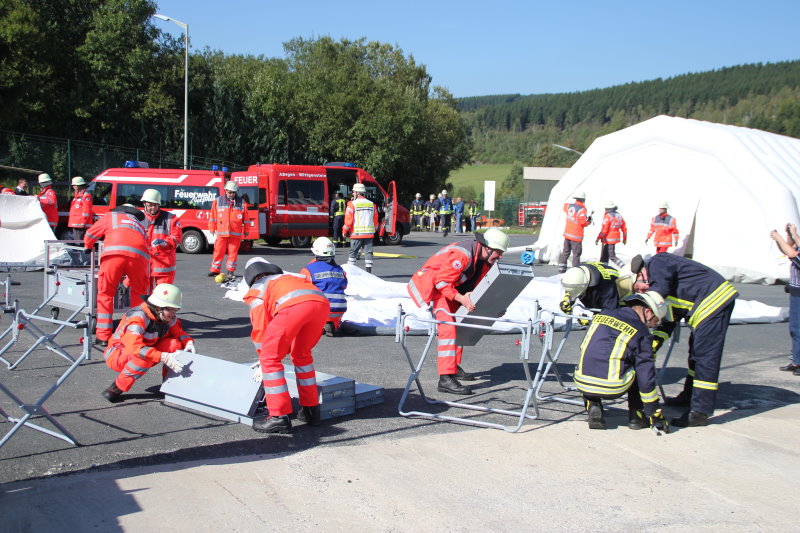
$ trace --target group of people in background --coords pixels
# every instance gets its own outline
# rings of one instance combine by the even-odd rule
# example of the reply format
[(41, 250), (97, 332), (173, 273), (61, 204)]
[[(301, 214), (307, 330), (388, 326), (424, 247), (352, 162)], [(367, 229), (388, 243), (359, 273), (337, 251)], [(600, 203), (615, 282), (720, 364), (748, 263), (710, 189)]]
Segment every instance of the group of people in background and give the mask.
[[(571, 255), (571, 267), (579, 266), (585, 229), (593, 223), (593, 212), (589, 213), (585, 205), (586, 193), (579, 191), (573, 195), (573, 202), (565, 203), (563, 209), (566, 215), (566, 220), (563, 235), (564, 241), (558, 264), (560, 273), (566, 272)], [(622, 267), (623, 263), (618, 258), (615, 251), (616, 245), (620, 243), (627, 244), (627, 225), (621, 214), (617, 211), (618, 207), (612, 199), (604, 204), (605, 211), (599, 232), (594, 243), (602, 245), (600, 262), (609, 263)], [(645, 240), (645, 245), (653, 238), (657, 253), (663, 253), (673, 246), (677, 247), (679, 242), (679, 233), (676, 219), (668, 213), (669, 204), (665, 201), (658, 204), (659, 213), (651, 219), (650, 227)]]
[(430, 193), (429, 200), (423, 201), (421, 193), (416, 193), (415, 198), (409, 209), (412, 219), (412, 231), (427, 231), (442, 232), (445, 236), (451, 231), (458, 233), (474, 231), (479, 227), (477, 223), (480, 211), (474, 199), (466, 203), (460, 196), (453, 201), (446, 190), (442, 190), (438, 196)]

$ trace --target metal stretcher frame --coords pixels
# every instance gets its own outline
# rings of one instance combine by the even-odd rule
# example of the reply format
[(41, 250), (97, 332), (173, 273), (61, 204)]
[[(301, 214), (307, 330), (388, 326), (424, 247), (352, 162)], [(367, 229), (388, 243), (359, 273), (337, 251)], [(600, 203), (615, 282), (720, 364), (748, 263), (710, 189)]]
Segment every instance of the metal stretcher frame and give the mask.
[[(436, 320), (433, 313), (440, 310), (430, 310), (432, 318), (422, 318), (404, 313), (401, 306), (398, 306), (395, 341), (401, 345), (411, 371), (398, 406), (398, 413), (405, 417), (420, 417), (439, 421), (443, 421), (502, 430), (513, 434), (520, 429), (526, 419), (533, 420), (540, 416), (534, 395), (534, 383), (529, 365), (529, 349), (533, 335), (538, 333), (532, 320), (525, 321), (470, 315), (470, 318), (487, 322), (490, 325), (470, 324)], [(520, 358), (523, 367), (527, 385), (522, 405), (518, 411), (493, 408), (458, 402), (445, 401), (427, 396), (419, 379), (427, 355), (437, 336), (436, 325), (441, 324), (453, 325), (457, 327), (481, 329), (489, 331), (500, 331), (490, 326), (496, 322), (503, 322), (513, 325), (511, 329), (517, 331), (523, 336), (519, 342), (520, 350)], [(404, 411), (411, 387), (415, 382), (420, 395), (428, 405), (440, 405), (474, 411), (512, 416), (517, 418), (516, 425), (508, 425), (414, 410)], [(428, 325), (428, 338), (419, 360), (415, 363), (406, 344), (407, 329), (406, 322), (410, 317)], [(533, 414), (528, 413), (529, 408), (533, 408)], [(456, 315), (442, 310), (450, 316)]]
[[(0, 350), (0, 360), (6, 364), (8, 370), (13, 370), (37, 348), (41, 346), (68, 360), (72, 363), (45, 392), (33, 402), (25, 402), (6, 385), (0, 382), (0, 392), (12, 400), (23, 413), (19, 418), (11, 416), (0, 407), (0, 416), (14, 424), (0, 441), (0, 449), (21, 427), (27, 427), (76, 445), (75, 438), (42, 406), (48, 399), (85, 360), (89, 359), (91, 351), (91, 326), (94, 313), (94, 287), (96, 270), (95, 253), (91, 253), (89, 268), (67, 276), (60, 271), (57, 265), (50, 264), (49, 247), (54, 245), (69, 249), (78, 249), (57, 241), (45, 241), (45, 299), (31, 314), (19, 308), (18, 299), (9, 305), (10, 298), (11, 276), (5, 281), (6, 291), (3, 313), (13, 312), (13, 322), (0, 337), (0, 341), (10, 334), (12, 339)], [(67, 327), (83, 330), (81, 355), (74, 359), (54, 338)], [(46, 305), (61, 301), (65, 291), (71, 294), (62, 300), (71, 304), (75, 311), (65, 320), (58, 320), (55, 316), (49, 317), (37, 315)], [(13, 363), (2, 356), (18, 341), (23, 330), (33, 336), (35, 340), (32, 346)], [(43, 416), (53, 424), (58, 431), (54, 431), (33, 423), (30, 418), (37, 415)], [(45, 323), (57, 326), (56, 330), (47, 334), (39, 328), (37, 323)], [(82, 320), (75, 320), (81, 314), (85, 315)]]
[[(563, 393), (578, 392), (577, 387), (565, 385), (557, 367), (557, 363), (572, 329), (573, 323), (576, 319), (591, 320), (591, 317), (565, 314), (557, 311), (546, 310), (540, 307), (537, 301), (536, 308), (537, 312), (536, 321), (541, 331), (543, 344), (541, 356), (534, 381), (536, 385), (535, 392), (536, 401), (554, 401), (567, 404), (584, 406), (582, 398), (564, 397)], [(680, 326), (678, 325), (671, 336), (669, 346), (660, 368), (656, 367), (656, 382), (663, 400), (665, 396), (662, 384), (663, 376), (672, 352), (675, 346), (680, 340)], [(552, 352), (554, 333), (553, 325), (556, 317), (566, 318), (564, 333), (555, 352)], [(558, 383), (561, 388), (560, 392), (545, 395), (541, 394), (541, 389), (551, 371), (555, 376)], [(550, 319), (544, 319), (542, 313), (549, 313)]]

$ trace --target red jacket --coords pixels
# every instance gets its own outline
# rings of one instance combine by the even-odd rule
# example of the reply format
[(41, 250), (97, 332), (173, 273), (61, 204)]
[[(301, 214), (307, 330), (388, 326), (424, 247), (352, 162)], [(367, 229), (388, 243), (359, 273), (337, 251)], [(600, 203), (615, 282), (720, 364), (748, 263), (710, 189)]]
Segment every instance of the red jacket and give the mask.
[(573, 203), (569, 203), (565, 204), (563, 209), (566, 214), (566, 223), (563, 235), (565, 239), (578, 242), (582, 242), (584, 235), (584, 228), (590, 224), (584, 202), (577, 200)]
[[(96, 222), (88, 229), (84, 238), (84, 246), (91, 249), (98, 240), (104, 238), (104, 246), (101, 259), (108, 256), (121, 256), (144, 259), (149, 266), (150, 257), (148, 250), (148, 244), (146, 240), (146, 233), (142, 224), (135, 216), (124, 211), (124, 209), (133, 209), (124, 207), (114, 209)], [(117, 211), (117, 209), (123, 209), (123, 211)]]
[(252, 326), (251, 338), (255, 345), (257, 350), (261, 349), (264, 334), (273, 317), (284, 308), (308, 301), (320, 301), (329, 306), (329, 302), (322, 291), (304, 277), (293, 274), (280, 274), (260, 279), (246, 293), (243, 300), (249, 307)]
[(41, 207), (45, 215), (50, 226), (55, 228), (58, 222), (58, 211), (57, 196), (51, 185), (44, 187), (37, 197), (41, 205)]
[(122, 348), (126, 352), (130, 354), (138, 354), (143, 358), (156, 363), (160, 362), (162, 353), (153, 347), (161, 340), (167, 338), (173, 338), (179, 341), (183, 349), (192, 339), (182, 328), (181, 321), (175, 317), (170, 323), (159, 323), (146, 302), (139, 305), (141, 306), (130, 308), (123, 316), (109, 343), (109, 346), (104, 353), (104, 360), (108, 357), (114, 349)]
[(3, 187), (0, 191), (0, 194), (14, 195), (15, 194), (13, 190), (12, 189), (7, 187)]
[(471, 291), (486, 274), (492, 266), (478, 259), (478, 243), (474, 241), (459, 241), (445, 247), (428, 259), (421, 269), (414, 274), (408, 284), (407, 289), (412, 299), (420, 308), (432, 301), (441, 294), (448, 300), (454, 300), (456, 295)]
[(654, 242), (655, 246), (673, 246), (673, 237), (676, 244), (679, 239), (679, 232), (676, 225), (676, 219), (667, 213), (656, 215), (651, 222), (651, 228), (647, 235), (647, 240), (655, 234)]
[(208, 228), (210, 232), (216, 233), (219, 237), (242, 237), (244, 232), (244, 226), (248, 219), (247, 209), (248, 205), (238, 194), (233, 201), (229, 200), (226, 195), (220, 195), (213, 203), (211, 208)]
[(627, 239), (627, 228), (625, 220), (620, 214), (615, 211), (611, 211), (605, 213), (602, 223), (602, 226), (597, 238), (604, 244), (616, 244)]
[[(154, 216), (144, 212), (145, 218), (143, 223), (147, 237), (147, 242), (151, 260), (151, 275), (168, 273), (176, 270), (176, 249), (182, 239), (182, 233), (180, 221), (174, 214), (160, 209)], [(168, 243), (164, 246), (153, 246), (152, 242), (157, 239), (163, 240)]]
[(93, 200), (91, 195), (84, 190), (75, 195), (71, 202), (68, 223), (68, 227), (82, 229), (87, 228), (93, 224)]

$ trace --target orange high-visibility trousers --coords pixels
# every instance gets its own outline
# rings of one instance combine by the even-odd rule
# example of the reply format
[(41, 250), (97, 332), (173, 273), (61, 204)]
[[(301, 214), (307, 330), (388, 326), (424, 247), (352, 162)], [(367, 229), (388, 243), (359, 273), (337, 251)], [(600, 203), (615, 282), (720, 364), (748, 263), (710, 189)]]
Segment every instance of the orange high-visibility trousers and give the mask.
[(221, 268), (224, 257), (227, 251), (228, 258), (225, 267), (230, 272), (234, 272), (237, 267), (238, 254), (241, 237), (231, 236), (217, 236), (215, 241), (210, 272), (215, 273), (220, 273)]
[[(437, 334), (438, 338), (437, 351), (437, 359), (438, 375), (457, 374), (457, 366), (461, 363), (463, 352), (463, 347), (456, 345), (456, 326), (449, 324), (437, 324)], [(454, 324), (454, 318), (443, 311), (445, 310), (453, 314), (462, 305), (454, 300), (449, 300), (440, 294), (433, 301), (435, 316), (436, 320), (449, 322)]]
[[(116, 386), (123, 392), (129, 391), (135, 382), (147, 372), (151, 368), (159, 363), (142, 357), (139, 353), (128, 353), (122, 343), (118, 343), (107, 348), (106, 364), (113, 370), (119, 373), (115, 381)], [(169, 353), (177, 351), (182, 348), (181, 343), (178, 339), (172, 338), (167, 338), (159, 341), (153, 346), (156, 350)], [(165, 365), (162, 370), (162, 378), (166, 373), (167, 367)]]
[(290, 353), (295, 372), (300, 406), (313, 406), (319, 404), (316, 382), (316, 376), (313, 364), (312, 350), (321, 337), (325, 323), (329, 320), (329, 306), (327, 302), (309, 300), (283, 308), (274, 316), (266, 328), (259, 356), (263, 377), (263, 383), (268, 410), (271, 416), (280, 416), (292, 414), (292, 404), (284, 374), (284, 366), (281, 361), (286, 354)]
[(176, 275), (175, 271), (164, 273), (158, 273), (154, 274), (151, 270), (150, 285), (150, 291), (148, 294), (152, 292), (156, 285), (164, 283), (173, 284)]
[(113, 332), (114, 299), (119, 284), (122, 277), (127, 275), (130, 285), (130, 306), (139, 306), (142, 302), (141, 296), (149, 294), (149, 262), (145, 259), (116, 255), (108, 257), (101, 257), (101, 263), (98, 275), (96, 311), (96, 335), (99, 340), (109, 340)]

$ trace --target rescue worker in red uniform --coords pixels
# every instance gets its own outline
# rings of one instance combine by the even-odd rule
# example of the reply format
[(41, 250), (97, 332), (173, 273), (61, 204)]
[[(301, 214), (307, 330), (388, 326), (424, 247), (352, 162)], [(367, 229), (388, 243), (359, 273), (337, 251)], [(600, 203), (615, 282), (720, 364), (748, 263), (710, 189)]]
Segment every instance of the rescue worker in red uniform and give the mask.
[(572, 266), (578, 266), (582, 252), (582, 243), (584, 236), (584, 228), (591, 224), (592, 218), (588, 214), (585, 204), (585, 193), (581, 192), (577, 192), (573, 197), (575, 201), (571, 203), (564, 204), (563, 210), (566, 214), (566, 221), (564, 233), (564, 242), (563, 249), (559, 258), (559, 272), (564, 273), (567, 269), (567, 261), (572, 253)]
[(209, 277), (217, 276), (221, 271), (222, 263), (226, 253), (228, 257), (225, 268), (233, 275), (237, 267), (238, 254), (240, 243), (244, 233), (244, 228), (248, 221), (248, 205), (238, 193), (238, 185), (232, 181), (228, 181), (224, 188), (226, 193), (215, 200), (211, 208), (208, 228), (211, 234), (216, 236)]
[(150, 261), (150, 282), (151, 288), (160, 283), (173, 284), (176, 274), (176, 250), (182, 238), (180, 220), (173, 214), (160, 209), (161, 201), (161, 193), (154, 189), (146, 189), (142, 195), (141, 200), (143, 204), (145, 217), (143, 222), (146, 232), (149, 245)]
[(365, 254), (365, 271), (371, 272), (373, 264), (373, 241), (379, 218), (375, 204), (365, 197), (367, 187), (362, 183), (355, 183), (352, 188), (353, 200), (347, 203), (345, 214), (345, 220), (342, 232), (345, 237), (350, 236), (351, 244), (348, 260), (348, 264), (355, 266), (362, 248)]
[(662, 297), (657, 293), (651, 291), (643, 294), (635, 294), (625, 298), (623, 307), (609, 310), (595, 316), (581, 345), (581, 357), (573, 375), (576, 386), (582, 393), (588, 414), (589, 429), (606, 429), (601, 400), (618, 398), (627, 393), (629, 414), (628, 428), (636, 430), (653, 427), (669, 433), (669, 425), (663, 416), (656, 386), (656, 374), (654, 357), (651, 348), (652, 337), (648, 328), (655, 327), (666, 314), (667, 306)]
[(102, 394), (105, 399), (113, 403), (120, 401), (120, 396), (131, 388), (135, 382), (151, 368), (159, 363), (163, 363), (162, 378), (166, 376), (168, 367), (180, 375), (184, 366), (177, 358), (175, 353), (179, 350), (195, 353), (194, 340), (183, 330), (180, 320), (176, 318), (177, 311), (182, 305), (182, 294), (179, 288), (171, 284), (158, 284), (146, 301), (135, 307), (130, 308), (123, 316), (103, 356), (107, 365), (114, 371), (119, 373), (115, 380)]
[(666, 201), (659, 204), (659, 214), (654, 217), (651, 222), (651, 226), (644, 244), (647, 244), (650, 238), (654, 235), (654, 243), (656, 247), (656, 253), (668, 252), (669, 247), (673, 246), (673, 238), (674, 240), (674, 246), (677, 247), (679, 240), (679, 233), (677, 226), (676, 219), (667, 213), (669, 206)]
[(259, 348), (259, 364), (254, 375), (254, 380), (262, 382), (269, 416), (253, 422), (253, 430), (264, 433), (290, 433), (292, 425), (289, 417), (292, 413), (292, 403), (284, 373), (283, 357), (289, 352), (294, 366), (301, 411), (297, 417), (311, 425), (320, 425), (320, 410), (312, 352), (321, 336), (330, 311), (328, 300), (320, 290), (301, 276), (293, 274), (284, 274), (281, 268), (259, 257), (249, 260), (245, 269), (245, 280), (250, 288), (243, 299), (250, 308), (250, 316), (253, 327), (253, 340)]
[(0, 194), (13, 195), (14, 195), (14, 191), (11, 188), (7, 187), (2, 187), (2, 189), (0, 189)]
[(51, 228), (54, 232), (58, 222), (58, 208), (57, 197), (52, 185), (52, 180), (49, 174), (43, 173), (38, 176), (39, 183), (42, 188), (41, 192), (37, 196), (42, 209)]
[(333, 242), (326, 237), (320, 237), (313, 242), (311, 250), (316, 258), (299, 271), (309, 281), (322, 291), (328, 299), (330, 304), (330, 315), (324, 329), (326, 336), (333, 337), (339, 329), (343, 315), (347, 310), (347, 303), (345, 292), (348, 283), (346, 273), (335, 261), (335, 247)]
[(135, 306), (142, 302), (142, 295), (149, 293), (149, 265), (150, 259), (145, 231), (143, 226), (144, 214), (133, 206), (125, 205), (113, 209), (105, 216), (101, 218), (88, 229), (84, 238), (84, 245), (88, 254), (98, 240), (105, 239), (98, 275), (96, 315), (96, 343), (101, 346), (107, 346), (112, 334), (113, 324), (114, 299), (119, 283), (123, 276), (128, 276), (131, 304)]
[(72, 181), (74, 196), (71, 202), (68, 222), (68, 226), (72, 231), (71, 239), (76, 240), (83, 240), (87, 228), (91, 226), (93, 222), (93, 202), (92, 195), (86, 191), (86, 183), (83, 177), (74, 177)]
[(441, 249), (425, 263), (421, 269), (414, 274), (408, 284), (408, 291), (415, 304), (420, 307), (431, 305), (436, 320), (447, 322), (447, 324), (437, 324), (438, 347), (437, 362), (439, 378), (438, 391), (462, 395), (472, 394), (472, 388), (461, 384), (459, 380), (475, 380), (474, 376), (466, 373), (460, 366), (464, 348), (456, 344), (456, 325), (451, 325), (455, 320), (449, 313), (455, 313), (462, 305), (469, 311), (475, 310), (475, 305), (470, 298), (470, 294), (480, 280), (484, 278), (493, 264), (500, 259), (508, 247), (509, 237), (497, 228), (491, 228), (483, 234), (475, 233), (475, 241), (462, 241), (456, 242)]
[(705, 426), (714, 411), (718, 380), (726, 333), (738, 294), (733, 285), (713, 270), (693, 260), (669, 253), (658, 253), (645, 262), (638, 254), (631, 262), (631, 270), (638, 276), (633, 289), (639, 293), (648, 290), (657, 292), (665, 298), (671, 309), (671, 315), (654, 331), (653, 350), (654, 354), (671, 334), (680, 320), (685, 319), (690, 327), (688, 373), (683, 390), (678, 396), (664, 400), (667, 405), (689, 406), (690, 410), (678, 418), (671, 420), (671, 424), (678, 427)]
[(627, 228), (625, 220), (617, 211), (617, 204), (613, 201), (608, 201), (605, 205), (605, 212), (600, 231), (596, 239), (595, 244), (602, 243), (602, 248), (600, 258), (600, 263), (607, 263), (612, 262), (620, 269), (624, 264), (617, 256), (615, 252), (615, 247), (620, 241), (625, 245), (627, 242)]

